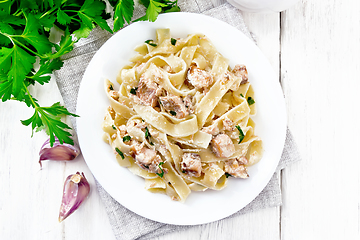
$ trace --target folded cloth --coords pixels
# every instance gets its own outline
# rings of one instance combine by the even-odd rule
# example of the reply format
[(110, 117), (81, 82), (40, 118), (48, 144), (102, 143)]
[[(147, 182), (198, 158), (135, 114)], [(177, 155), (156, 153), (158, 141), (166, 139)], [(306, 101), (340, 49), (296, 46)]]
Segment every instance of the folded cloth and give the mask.
[[(70, 112), (76, 112), (76, 104), (79, 87), (82, 77), (88, 64), (95, 53), (112, 34), (99, 29), (95, 29), (88, 38), (80, 40), (75, 46), (73, 51), (64, 56), (65, 62), (63, 68), (55, 72), (55, 77), (66, 106)], [(97, 183), (97, 188), (105, 206), (116, 239), (128, 240), (135, 239), (150, 239), (168, 233), (187, 229), (192, 226), (181, 226), (165, 224), (153, 221), (140, 216), (127, 209), (117, 202)], [(300, 160), (295, 144), (288, 129), (286, 135), (286, 140), (282, 156), (276, 172), (271, 179), (268, 184), (256, 198), (244, 208), (230, 216), (219, 221), (228, 221), (228, 218), (238, 217), (243, 214), (264, 208), (280, 206), (282, 202), (281, 199), (281, 192), (279, 180), (279, 173), (281, 169), (294, 162)], [(223, 0), (212, 1), (202, 0), (191, 1), (179, 0), (178, 3), (182, 11), (200, 13), (214, 17), (226, 22), (240, 30), (247, 36), (252, 39), (250, 32), (248, 31), (242, 18), (241, 12)], [(145, 10), (142, 6), (136, 5), (134, 16), (135, 19), (143, 15)], [(74, 119), (72, 119), (75, 130), (76, 126)]]

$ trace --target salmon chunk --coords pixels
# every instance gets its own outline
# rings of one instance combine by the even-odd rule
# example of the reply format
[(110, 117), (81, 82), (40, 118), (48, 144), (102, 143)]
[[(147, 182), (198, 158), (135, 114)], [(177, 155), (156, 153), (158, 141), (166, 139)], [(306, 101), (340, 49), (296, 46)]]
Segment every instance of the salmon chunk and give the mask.
[[(159, 165), (162, 161), (161, 157), (157, 154), (155, 150), (150, 149), (144, 146), (144, 144), (135, 143), (132, 147), (131, 149), (131, 153), (135, 159), (135, 163), (141, 168), (150, 172), (155, 173), (162, 173), (161, 169), (160, 169)], [(167, 169), (163, 168), (163, 172), (167, 172)]]
[(242, 77), (242, 80), (240, 84), (244, 84), (248, 82), (248, 73), (245, 65), (238, 65), (240, 64), (236, 65), (232, 71), (233, 74), (238, 77)]
[(143, 74), (140, 78), (140, 79), (138, 87), (136, 91), (136, 95), (140, 100), (141, 103), (149, 106), (154, 107), (157, 105), (158, 101), (158, 96), (161, 95), (162, 91), (155, 82), (148, 78), (146, 78)]
[(233, 159), (226, 161), (225, 162), (225, 172), (226, 172), (232, 176), (238, 178), (248, 178), (249, 176), (247, 172), (247, 170), (244, 164), (245, 164), (248, 162), (246, 158), (244, 157), (240, 158), (242, 159)]
[(191, 95), (187, 95), (184, 99), (183, 97), (183, 101), (186, 107), (190, 113), (194, 113), (194, 108), (192, 102), (192, 97)]
[(192, 64), (189, 69), (187, 73), (187, 78), (188, 82), (196, 88), (206, 88), (210, 86), (213, 82), (213, 79), (211, 74), (204, 70), (202, 70), (196, 66), (197, 65)]
[(224, 134), (219, 134), (213, 138), (211, 142), (211, 146), (212, 150), (217, 157), (229, 157), (234, 154), (235, 150), (235, 147), (231, 139), (228, 135)]
[(160, 97), (160, 101), (165, 110), (167, 110), (172, 115), (176, 117), (177, 118), (183, 118), (189, 115), (189, 111), (182, 100), (179, 96), (167, 96), (165, 97)]
[(224, 130), (231, 131), (233, 131), (235, 129), (233, 121), (226, 116), (223, 120), (223, 126)]
[(201, 130), (201, 131), (212, 135), (216, 135), (219, 134), (220, 130), (219, 131), (218, 124), (216, 123), (213, 124), (209, 126), (205, 127), (204, 126)]
[(201, 175), (202, 168), (201, 165), (201, 159), (199, 155), (198, 154), (190, 153), (184, 153), (182, 160), (180, 164), (182, 172), (185, 173), (190, 176), (195, 177), (200, 177)]

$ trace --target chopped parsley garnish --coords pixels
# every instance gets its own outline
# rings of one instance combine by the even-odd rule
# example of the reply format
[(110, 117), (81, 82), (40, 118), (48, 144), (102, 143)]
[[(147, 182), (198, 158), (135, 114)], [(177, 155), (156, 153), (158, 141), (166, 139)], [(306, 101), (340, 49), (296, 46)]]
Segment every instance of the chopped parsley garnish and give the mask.
[(161, 167), (162, 164), (163, 166), (164, 162), (160, 162), (158, 166), (161, 171), (161, 173), (155, 173), (162, 178), (164, 174), (164, 172), (162, 168)]
[(110, 85), (109, 88), (110, 90), (114, 90), (112, 85)]
[(121, 156), (122, 159), (124, 159), (124, 155), (122, 151), (116, 147), (115, 149), (117, 153)]
[(239, 140), (238, 144), (240, 144), (244, 138), (245, 136), (242, 130), (238, 124), (236, 127), (239, 132)]
[(149, 46), (157, 47), (157, 44), (154, 43), (153, 40), (152, 41), (151, 39), (144, 42), (149, 45), (151, 45)]
[(250, 97), (248, 97), (247, 101), (249, 105), (249, 106), (255, 103), (254, 99)]
[(136, 90), (137, 92), (138, 87), (134, 87), (136, 88), (131, 88), (130, 93), (134, 95), (136, 95)]
[(176, 116), (176, 112), (174, 111), (170, 111), (170, 114), (174, 116)]
[(244, 96), (241, 92), (240, 96), (244, 98)]
[(173, 38), (171, 38), (171, 43), (174, 47), (176, 44), (177, 40)]
[(123, 137), (123, 142), (126, 142), (131, 140), (131, 136), (128, 135)]
[(226, 178), (231, 177), (232, 177), (232, 175), (228, 173), (225, 173)]
[(145, 137), (148, 141), (151, 136), (150, 131), (149, 133), (148, 127), (145, 127)]
[(153, 142), (149, 142), (151, 143), (149, 144), (153, 146), (155, 144)]
[(113, 124), (112, 127), (115, 131), (116, 129), (116, 128)]

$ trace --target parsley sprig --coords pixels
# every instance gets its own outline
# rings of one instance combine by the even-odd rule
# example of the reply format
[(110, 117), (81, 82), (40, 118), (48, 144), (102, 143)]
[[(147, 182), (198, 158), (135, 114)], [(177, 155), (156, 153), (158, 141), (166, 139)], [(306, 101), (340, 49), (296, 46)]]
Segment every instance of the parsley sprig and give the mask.
[[(79, 117), (70, 112), (58, 102), (48, 107), (40, 106), (37, 99), (33, 97), (29, 90), (30, 85), (43, 85), (49, 82), (53, 71), (58, 70), (64, 65), (60, 57), (72, 50), (74, 45), (79, 39), (88, 37), (92, 29), (97, 26), (111, 33), (117, 31), (132, 20), (134, 12), (134, 0), (108, 0), (113, 9), (114, 29), (110, 28), (106, 21), (112, 15), (105, 11), (106, 5), (103, 0), (43, 0), (39, 1), (27, 0), (5, 0), (0, 2), (0, 98), (3, 102), (11, 99), (23, 102), (29, 107), (34, 108), (34, 113), (30, 118), (21, 121), (24, 125), (32, 127), (33, 132), (45, 129), (50, 136), (51, 146), (57, 137), (61, 143), (74, 144), (69, 131), (70, 127), (61, 120), (62, 115)], [(159, 13), (163, 12), (180, 11), (176, 1), (162, 0), (143, 0), (139, 1), (147, 8), (145, 15), (135, 21), (155, 21)], [(50, 39), (50, 31), (53, 27), (60, 31), (62, 35), (59, 43), (53, 43)]]

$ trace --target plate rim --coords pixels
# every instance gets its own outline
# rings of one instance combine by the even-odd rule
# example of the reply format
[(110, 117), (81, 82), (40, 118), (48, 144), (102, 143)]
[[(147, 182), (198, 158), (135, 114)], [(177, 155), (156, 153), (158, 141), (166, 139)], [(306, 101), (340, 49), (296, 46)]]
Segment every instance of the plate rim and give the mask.
[[(113, 191), (107, 184), (103, 184), (105, 180), (104, 180), (103, 176), (97, 176), (93, 173), (97, 171), (92, 167), (92, 163), (87, 161), (84, 153), (84, 158), (91, 172), (105, 190), (111, 196), (124, 207), (133, 212), (139, 215), (147, 218), (151, 220), (168, 224), (181, 225), (197, 225), (211, 222), (225, 218), (242, 209), (257, 197), (266, 186), (274, 174), (281, 157), (281, 152), (275, 164), (273, 164), (271, 172), (262, 185), (263, 185), (256, 195), (243, 206), (235, 211), (227, 213), (222, 216), (201, 221), (198, 219), (185, 222), (173, 220), (168, 220), (164, 221), (162, 218), (151, 216), (138, 211), (128, 204), (120, 203), (118, 199), (116, 199), (112, 193)], [(201, 14), (182, 12), (177, 12), (175, 13), (170, 13), (160, 14), (157, 21), (158, 23), (169, 17), (182, 18), (186, 17), (195, 18), (199, 18), (202, 20), (206, 20), (210, 22), (215, 22), (220, 25), (225, 26), (242, 35), (248, 42), (247, 44), (253, 45), (271, 68), (276, 79), (275, 73), (268, 60), (261, 51), (246, 35), (236, 28), (227, 23), (212, 17)], [(111, 39), (117, 34), (121, 34), (122, 32), (129, 31), (128, 29), (135, 25), (138, 25), (138, 22), (130, 25), (124, 28), (108, 39), (100, 49), (96, 52), (85, 71), (80, 86), (77, 101), (77, 112), (81, 117), (82, 106), (81, 99), (84, 93), (83, 83), (85, 78), (90, 73), (89, 67), (94, 59), (97, 59), (100, 54), (101, 56), (101, 50), (107, 43)], [(280, 137), (281, 151), (282, 152), (284, 146), (286, 135), (286, 125), (287, 127), (285, 100), (282, 94), (282, 105), (280, 108), (282, 108), (283, 117), (282, 121), (284, 122), (283, 127), (279, 133)], [(78, 131), (79, 144), (81, 148), (83, 144), (81, 130), (82, 132), (82, 118), (76, 119)], [(282, 93), (282, 89), (279, 81), (276, 81), (276, 89), (280, 89)], [(145, 22), (145, 25), (149, 24), (150, 25), (154, 23)], [(144, 22), (140, 23), (144, 25)]]

